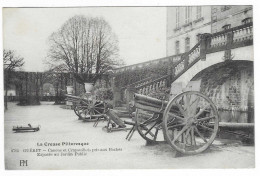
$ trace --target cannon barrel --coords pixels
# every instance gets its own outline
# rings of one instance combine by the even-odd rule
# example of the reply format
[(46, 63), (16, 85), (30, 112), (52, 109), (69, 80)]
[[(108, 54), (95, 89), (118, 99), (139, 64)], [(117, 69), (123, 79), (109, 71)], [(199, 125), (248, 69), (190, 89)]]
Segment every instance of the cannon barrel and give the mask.
[[(134, 94), (134, 106), (137, 108), (150, 111), (152, 112), (163, 113), (168, 103), (168, 101), (165, 101), (154, 98), (147, 96), (139, 94)], [(173, 106), (171, 112), (175, 112), (178, 111), (178, 108)]]
[(65, 96), (66, 96), (68, 101), (75, 102), (82, 101), (87, 102), (88, 100), (84, 98), (78, 96), (68, 95), (70, 94), (65, 94)]
[(149, 104), (156, 107), (162, 107), (162, 105), (166, 107), (168, 103), (167, 101), (160, 100), (158, 99), (143, 95), (139, 94), (134, 94), (134, 99), (136, 103), (146, 104), (149, 105)]

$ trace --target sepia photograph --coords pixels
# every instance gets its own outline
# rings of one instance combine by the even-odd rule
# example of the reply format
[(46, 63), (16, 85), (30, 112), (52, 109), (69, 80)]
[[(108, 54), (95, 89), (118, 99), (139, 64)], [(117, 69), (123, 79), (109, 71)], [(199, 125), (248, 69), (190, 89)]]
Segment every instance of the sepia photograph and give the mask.
[(2, 7), (3, 74), (4, 144), (4, 170), (72, 170), (147, 169), (255, 169), (255, 107), (254, 84), (254, 48), (253, 5), (220, 5), (144, 6), (109, 6), (55, 7)]

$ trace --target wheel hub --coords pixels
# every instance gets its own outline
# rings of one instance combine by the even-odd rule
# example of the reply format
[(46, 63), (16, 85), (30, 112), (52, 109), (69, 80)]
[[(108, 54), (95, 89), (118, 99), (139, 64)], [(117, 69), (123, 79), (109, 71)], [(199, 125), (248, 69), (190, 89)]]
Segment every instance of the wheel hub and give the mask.
[(198, 122), (197, 121), (194, 117), (189, 117), (186, 122), (188, 124), (186, 125), (192, 126), (190, 125), (194, 125)]

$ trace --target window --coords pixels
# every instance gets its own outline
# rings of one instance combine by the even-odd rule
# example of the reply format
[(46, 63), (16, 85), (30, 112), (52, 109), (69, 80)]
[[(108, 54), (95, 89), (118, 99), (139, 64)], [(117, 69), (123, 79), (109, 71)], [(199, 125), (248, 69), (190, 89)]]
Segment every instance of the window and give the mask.
[(201, 6), (197, 6), (196, 13), (196, 19), (200, 19), (201, 17)]
[(191, 7), (185, 7), (185, 22), (186, 24), (190, 22), (191, 20)]
[(252, 17), (247, 17), (249, 18), (246, 18), (242, 20), (242, 24), (247, 24), (253, 22)]
[(179, 28), (180, 23), (179, 18), (179, 7), (177, 7), (176, 10), (176, 28)]
[(185, 40), (185, 52), (188, 52), (190, 49), (190, 38), (188, 36)]
[(180, 45), (179, 41), (176, 41), (175, 44), (175, 54), (179, 54), (180, 52), (180, 47), (179, 49)]
[(230, 29), (231, 28), (231, 24), (227, 24), (223, 26), (222, 29), (225, 30)]

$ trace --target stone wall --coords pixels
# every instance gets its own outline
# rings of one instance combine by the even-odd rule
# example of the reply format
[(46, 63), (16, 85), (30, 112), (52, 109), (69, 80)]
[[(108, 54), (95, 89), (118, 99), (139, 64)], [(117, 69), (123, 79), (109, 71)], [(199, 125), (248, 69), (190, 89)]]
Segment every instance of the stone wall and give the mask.
[[(221, 117), (223, 121), (223, 118), (228, 121), (230, 121), (224, 118), (232, 118), (232, 116), (236, 116), (235, 113), (241, 113), (236, 118), (245, 118), (243, 119), (236, 119), (237, 121), (242, 122), (247, 122), (252, 121), (252, 117), (248, 117), (248, 112), (254, 110), (254, 87), (253, 66), (253, 62), (247, 61), (229, 61), (212, 66), (204, 70), (196, 75), (192, 80), (201, 80), (201, 92), (207, 95), (214, 103), (222, 114), (224, 111), (227, 115), (227, 117)], [(246, 113), (242, 117), (241, 114)]]
[(242, 25), (242, 20), (253, 16), (253, 13), (252, 6), (232, 6), (228, 5), (230, 6), (212, 6), (212, 11), (211, 9), (212, 17), (212, 33), (218, 32), (223, 30), (222, 26), (230, 24), (231, 26), (230, 25), (231, 28), (237, 26)]

